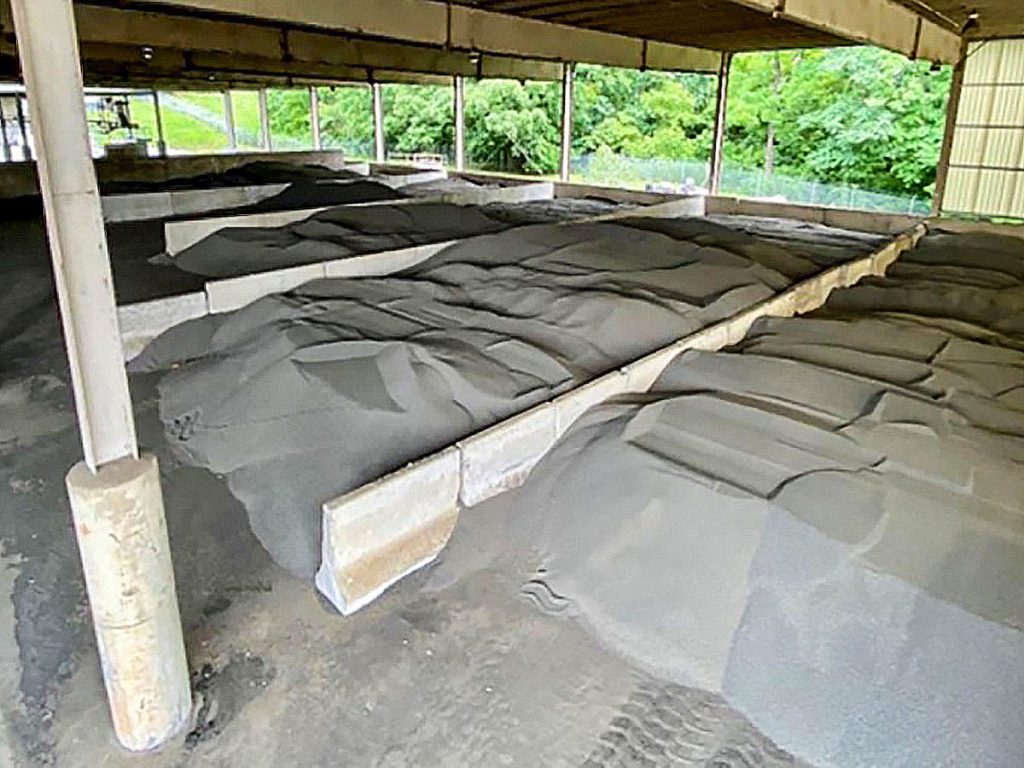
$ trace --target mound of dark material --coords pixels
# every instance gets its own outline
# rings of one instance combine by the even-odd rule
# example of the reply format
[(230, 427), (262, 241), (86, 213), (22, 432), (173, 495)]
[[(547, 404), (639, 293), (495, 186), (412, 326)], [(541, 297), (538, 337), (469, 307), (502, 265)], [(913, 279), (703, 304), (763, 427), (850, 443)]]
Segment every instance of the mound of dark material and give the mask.
[(719, 352), (684, 352), (645, 396), (609, 402), (586, 413), (517, 491), (496, 501), (487, 539), (542, 554), (539, 572), (522, 575), (532, 589), (558, 596), (560, 611), (578, 614), (593, 631), (624, 654), (674, 678), (719, 691), (780, 746), (817, 765), (1016, 765), (1024, 763), (1020, 716), (1024, 703), (1024, 242), (1013, 238), (932, 234), (891, 268), (890, 274), (833, 294), (823, 309), (803, 318), (761, 320), (738, 346)]
[(432, 203), (340, 207), (315, 214), (304, 220), (280, 227), (240, 227), (220, 230), (178, 254), (170, 263), (186, 271), (212, 278), (222, 278), (444, 241), (494, 233), (519, 225), (570, 220), (610, 212), (615, 206), (585, 204), (579, 205), (566, 204), (562, 201), (544, 201), (527, 205), (497, 204), (478, 206)]
[(115, 181), (101, 184), (101, 193), (106, 194), (121, 194), (200, 189), (282, 183), (313, 182), (320, 180), (339, 180), (360, 178), (360, 174), (346, 170), (335, 170), (316, 164), (297, 164), (280, 161), (257, 161), (223, 171), (155, 181)]
[(239, 311), (183, 324), (160, 337), (137, 359), (136, 368), (152, 370), (177, 365), (161, 381), (161, 417), (186, 460), (226, 475), (233, 493), (246, 505), (255, 531), (280, 564), (310, 577), (319, 563), (319, 504), (408, 462), (772, 295), (816, 267), (808, 259), (703, 220), (694, 220), (687, 239), (635, 227), (636, 222), (529, 226), (467, 240), (404, 272), (389, 277), (314, 281), (291, 293), (267, 297)]
[(318, 213), (304, 220), (280, 227), (243, 227), (222, 229), (173, 257), (172, 263), (181, 269), (212, 278), (225, 278), (262, 271), (344, 258), (351, 256), (497, 232), (507, 228), (509, 224), (490, 216), (481, 208), (437, 203), (340, 207)]
[(254, 212), (310, 208), (326, 206), (389, 201), (406, 197), (403, 193), (385, 184), (361, 177), (353, 180), (306, 180), (291, 182), (287, 188), (278, 194), (259, 201), (245, 208), (245, 212)]

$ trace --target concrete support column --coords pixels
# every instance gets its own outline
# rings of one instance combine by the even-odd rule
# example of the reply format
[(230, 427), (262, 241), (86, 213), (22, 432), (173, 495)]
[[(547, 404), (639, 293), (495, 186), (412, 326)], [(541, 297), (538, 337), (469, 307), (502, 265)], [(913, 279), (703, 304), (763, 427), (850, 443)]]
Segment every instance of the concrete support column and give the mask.
[(568, 61), (563, 65), (562, 74), (562, 88), (561, 137), (559, 175), (560, 181), (568, 181), (570, 176), (573, 109), (573, 87), (574, 65)]
[(159, 157), (166, 157), (167, 153), (167, 147), (158, 91), (154, 90), (152, 96), (157, 134), (157, 149)]
[(228, 140), (229, 148), (231, 152), (237, 151), (237, 136), (234, 117), (233, 102), (230, 90), (226, 90), (223, 95), (224, 103), (225, 129)]
[(309, 86), (310, 102), (310, 110), (311, 128), (313, 148), (318, 151), (322, 149), (322, 138), (319, 108), (319, 103), (318, 92), (316, 86)]
[(375, 159), (377, 163), (384, 163), (386, 159), (382, 89), (380, 83), (371, 83), (373, 110), (375, 148)]
[(147, 750), (160, 744), (184, 726), (190, 707), (189, 682), (174, 587), (156, 463), (152, 457), (138, 457), (131, 403), (123, 359), (99, 194), (90, 152), (78, 47), (71, 0), (11, 0), (19, 53), (33, 119), (33, 130), (39, 157), (37, 165), (85, 461), (72, 468), (67, 480), (113, 722), (119, 741), (130, 750)]
[(456, 171), (463, 171), (465, 166), (465, 81), (463, 76), (457, 74), (454, 78), (454, 162)]
[(939, 157), (933, 203), (932, 214), (937, 216), (942, 213), (947, 185), (951, 155), (962, 92), (968, 50), (966, 40), (962, 45), (960, 57), (954, 68), (951, 83), (943, 140)]
[(732, 53), (726, 52), (722, 54), (718, 75), (715, 120), (709, 174), (709, 188), (712, 195), (718, 194), (721, 180), (724, 158), (724, 146), (727, 112), (727, 99)]
[(268, 152), (272, 151), (272, 142), (270, 126), (267, 93), (266, 88), (261, 88), (258, 93), (261, 139), (262, 148)]
[(69, 471), (66, 480), (114, 729), (122, 745), (136, 752), (153, 749), (175, 735), (186, 724), (191, 708), (191, 696), (157, 462), (151, 454), (107, 463), (95, 473), (82, 461)]

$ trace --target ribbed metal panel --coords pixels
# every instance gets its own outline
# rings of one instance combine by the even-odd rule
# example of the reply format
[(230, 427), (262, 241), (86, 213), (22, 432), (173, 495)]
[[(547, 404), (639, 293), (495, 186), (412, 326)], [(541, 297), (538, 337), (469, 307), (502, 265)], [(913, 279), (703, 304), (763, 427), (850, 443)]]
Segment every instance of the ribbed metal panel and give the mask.
[(978, 42), (970, 45), (950, 158), (950, 167), (943, 207), (946, 212), (1024, 218), (1024, 39)]

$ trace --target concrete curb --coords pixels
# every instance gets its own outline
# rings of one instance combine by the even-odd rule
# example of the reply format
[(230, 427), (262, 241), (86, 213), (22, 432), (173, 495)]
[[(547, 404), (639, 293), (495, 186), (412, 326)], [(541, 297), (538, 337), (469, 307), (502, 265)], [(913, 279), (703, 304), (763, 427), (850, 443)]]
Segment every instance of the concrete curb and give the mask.
[[(914, 247), (927, 230), (920, 222), (872, 254), (832, 268), (800, 282), (726, 320), (720, 321), (551, 400), (503, 421), (370, 484), (323, 504), (323, 562), (316, 580), (317, 587), (345, 615), (363, 606), (411, 571), (431, 561), (443, 548), (454, 525), (454, 498), (465, 508), (520, 485), (532, 468), (586, 409), (612, 396), (646, 391), (677, 355), (690, 349), (715, 350), (742, 339), (756, 319), (768, 316), (789, 317), (819, 308), (833, 289), (851, 286), (866, 275), (882, 275), (902, 252)], [(359, 518), (358, 538), (349, 538), (350, 529), (340, 521)], [(348, 592), (353, 582), (360, 582), (357, 601)], [(443, 466), (444, 483), (431, 474)], [(373, 573), (373, 583), (365, 581)]]
[[(245, 227), (279, 227), (303, 220), (323, 211), (339, 208), (370, 207), (388, 205), (410, 205), (443, 202), (459, 205), (482, 205), (495, 202), (521, 202), (553, 199), (553, 185), (547, 181), (539, 183), (469, 190), (419, 197), (298, 209), (244, 214), (166, 222), (164, 226), (165, 252), (172, 257), (222, 229)], [(427, 181), (444, 178), (443, 172), (430, 171), (406, 176), (391, 176), (381, 181), (396, 189), (418, 182), (412, 180), (397, 184), (397, 180), (429, 175), (434, 176)]]

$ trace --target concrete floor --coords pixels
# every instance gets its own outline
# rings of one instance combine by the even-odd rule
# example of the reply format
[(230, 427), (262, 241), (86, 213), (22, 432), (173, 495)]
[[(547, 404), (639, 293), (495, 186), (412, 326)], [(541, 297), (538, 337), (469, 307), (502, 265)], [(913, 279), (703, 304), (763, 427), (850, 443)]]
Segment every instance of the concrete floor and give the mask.
[[(551, 599), (522, 587), (532, 564), (498, 561), (470, 577), (447, 577), (443, 563), (412, 576), (354, 617), (341, 618), (319, 600), (311, 586), (274, 566), (249, 530), (246, 515), (218, 476), (174, 462), (158, 420), (153, 379), (137, 375), (131, 380), (141, 445), (160, 457), (168, 522), (196, 703), (190, 729), (158, 754), (139, 756), (120, 751), (110, 726), (62, 477), (81, 455), (39, 218), (5, 224), (0, 247), (0, 764), (6, 766), (583, 766), (766, 766), (799, 764), (769, 743), (717, 696), (657, 679), (603, 649)], [(477, 546), (471, 520), (457, 529), (448, 557), (469, 557)], [(114, 236), (115, 260), (132, 258)]]

